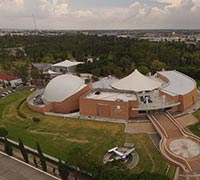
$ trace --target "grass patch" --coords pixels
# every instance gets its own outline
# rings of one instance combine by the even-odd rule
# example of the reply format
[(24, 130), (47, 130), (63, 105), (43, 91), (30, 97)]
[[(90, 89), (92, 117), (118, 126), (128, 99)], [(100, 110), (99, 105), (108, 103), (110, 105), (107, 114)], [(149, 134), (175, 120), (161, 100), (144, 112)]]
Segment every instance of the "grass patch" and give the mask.
[[(80, 148), (83, 154), (87, 154), (87, 158), (98, 164), (102, 164), (102, 158), (109, 148), (116, 146), (121, 146), (126, 142), (135, 144), (136, 149), (140, 156), (140, 161), (136, 168), (132, 170), (132, 173), (139, 173), (143, 171), (154, 172), (162, 174), (165, 174), (167, 167), (169, 164), (164, 161), (150, 139), (147, 134), (136, 134), (132, 135), (124, 133), (124, 125), (122, 124), (90, 121), (78, 119), (65, 118), (47, 116), (30, 110), (25, 100), (23, 101), (31, 92), (17, 92), (19, 93), (12, 94), (0, 100), (0, 125), (4, 126), (8, 131), (8, 137), (17, 141), (20, 136), (24, 143), (25, 144), (35, 149), (37, 141), (39, 143), (45, 153), (62, 159), (70, 163), (71, 158), (70, 155), (73, 149)], [(22, 118), (18, 116), (18, 109), (27, 118)], [(40, 121), (36, 123), (32, 121), (32, 117), (40, 119)], [(88, 165), (92, 167), (93, 163)], [(171, 169), (175, 169), (173, 165)], [(174, 178), (169, 175), (172, 180)]]
[(191, 132), (200, 137), (200, 109), (193, 113), (193, 114), (199, 121), (193, 125), (190, 125), (188, 128)]
[[(168, 166), (170, 166), (173, 171), (175, 168), (176, 167), (172, 166), (165, 161), (163, 159), (160, 154), (160, 153), (153, 144), (148, 135), (146, 134), (126, 134), (126, 142), (134, 143), (136, 147), (137, 152), (139, 153), (140, 159), (139, 164), (131, 171), (134, 173), (140, 173), (144, 171), (152, 172), (156, 172), (160, 174), (165, 174), (166, 171)], [(168, 173), (171, 180), (172, 178), (173, 180), (174, 174), (172, 173)]]

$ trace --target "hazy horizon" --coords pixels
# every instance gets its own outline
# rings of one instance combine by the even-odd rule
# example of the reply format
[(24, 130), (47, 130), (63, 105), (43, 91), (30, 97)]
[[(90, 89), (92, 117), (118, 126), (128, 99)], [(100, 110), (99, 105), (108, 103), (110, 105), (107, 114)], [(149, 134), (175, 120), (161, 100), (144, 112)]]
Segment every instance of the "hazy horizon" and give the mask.
[(147, 29), (149, 28), (145, 29), (44, 29), (46, 28), (42, 29), (26, 28), (3, 28), (1, 29), (0, 27), (0, 31), (198, 31), (196, 32), (200, 31), (200, 27), (199, 29), (177, 29), (179, 28), (175, 29)]

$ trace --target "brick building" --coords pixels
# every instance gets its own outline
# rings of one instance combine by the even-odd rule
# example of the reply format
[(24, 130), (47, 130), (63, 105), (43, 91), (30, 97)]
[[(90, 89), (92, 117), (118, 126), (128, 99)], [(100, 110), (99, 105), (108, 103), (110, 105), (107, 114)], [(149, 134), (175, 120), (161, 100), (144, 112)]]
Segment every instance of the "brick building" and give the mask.
[(34, 110), (43, 113), (48, 112), (52, 112), (64, 114), (76, 111), (80, 111), (80, 115), (88, 117), (102, 117), (127, 120), (131, 118), (147, 112), (162, 110), (178, 111), (182, 112), (190, 108), (197, 103), (198, 96), (196, 82), (188, 76), (177, 71), (164, 71), (158, 72), (153, 76), (145, 76), (136, 70), (128, 76), (120, 80), (115, 80), (115, 82), (107, 80), (102, 83), (109, 82), (111, 83), (103, 86), (107, 88), (102, 88), (101, 80), (94, 85), (95, 89), (92, 88), (92, 83), (85, 84), (84, 80), (75, 76), (67, 74), (59, 76), (51, 81), (43, 91), (34, 94), (29, 97), (28, 100), (29, 107)]

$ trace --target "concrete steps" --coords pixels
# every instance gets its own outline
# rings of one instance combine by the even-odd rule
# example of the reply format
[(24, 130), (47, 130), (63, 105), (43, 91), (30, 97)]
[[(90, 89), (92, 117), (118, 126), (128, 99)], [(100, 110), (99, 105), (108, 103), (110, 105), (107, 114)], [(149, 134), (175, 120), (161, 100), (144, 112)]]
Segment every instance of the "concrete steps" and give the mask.
[(167, 145), (167, 141), (169, 138), (168, 134), (165, 129), (164, 129), (160, 123), (155, 117), (156, 116), (151, 115), (147, 115), (150, 120), (154, 126), (156, 130), (157, 130), (161, 137), (161, 140), (159, 144), (159, 148), (163, 157), (170, 162), (182, 168), (187, 173), (191, 171), (191, 168), (187, 161), (183, 158), (179, 157), (174, 154), (169, 150)]
[(185, 131), (176, 121), (173, 117), (172, 115), (167, 112), (168, 113), (155, 114), (157, 115), (152, 114), (148, 114), (147, 116), (150, 120), (157, 131), (161, 137), (161, 142), (160, 140), (159, 146), (162, 156), (169, 161), (174, 164), (180, 167), (187, 173), (194, 171), (200, 170), (200, 156), (191, 160), (182, 157), (175, 154), (170, 150), (169, 145), (172, 139), (188, 138), (197, 143), (200, 144), (200, 139), (197, 137)]

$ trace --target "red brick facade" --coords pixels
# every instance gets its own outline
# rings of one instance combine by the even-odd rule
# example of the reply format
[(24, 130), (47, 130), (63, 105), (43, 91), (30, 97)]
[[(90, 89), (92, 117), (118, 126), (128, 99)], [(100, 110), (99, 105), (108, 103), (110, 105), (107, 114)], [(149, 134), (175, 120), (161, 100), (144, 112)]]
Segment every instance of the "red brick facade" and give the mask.
[[(179, 95), (173, 96), (167, 93), (162, 91), (161, 89), (160, 91), (160, 95), (165, 95), (166, 97), (174, 102), (178, 102), (182, 103), (178, 106), (172, 108), (173, 111), (180, 111), (182, 112), (190, 108), (197, 103), (198, 99), (198, 91), (196, 86), (193, 90), (188, 93), (183, 95)], [(158, 73), (157, 74), (158, 77), (166, 82), (169, 82), (169, 80), (165, 77), (162, 75)]]
[[(64, 114), (79, 110), (80, 110), (80, 115), (111, 118), (118, 119), (123, 119), (127, 120), (131, 117), (137, 116), (140, 113), (136, 110), (132, 110), (132, 108), (136, 108), (140, 105), (139, 104), (138, 100), (134, 100), (126, 102), (121, 102), (105, 100), (93, 99), (89, 99), (84, 96), (92, 90), (92, 84), (90, 81), (90, 83), (78, 92), (77, 93), (61, 102), (55, 102), (42, 106), (38, 106), (30, 104), (27, 105), (33, 110), (41, 113), (50, 112), (60, 113)], [(160, 96), (164, 95), (169, 99), (175, 103), (180, 102), (180, 105), (171, 108), (172, 111), (184, 111), (196, 104), (198, 99), (197, 88), (196, 86), (192, 91), (186, 94), (182, 95), (173, 96), (164, 92), (160, 89)], [(157, 76), (161, 79), (166, 82), (170, 81), (164, 76), (158, 73)]]
[(121, 102), (102, 100), (92, 99), (88, 99), (84, 97), (81, 97), (80, 100), (80, 113), (81, 115), (103, 117), (119, 119), (124, 119), (128, 120), (130, 116), (133, 116), (137, 114), (137, 111), (133, 111), (131, 110), (133, 106), (138, 106), (138, 101)]
[(29, 103), (28, 104), (29, 107), (33, 110), (41, 113), (50, 112), (60, 113), (64, 114), (79, 110), (79, 98), (85, 94), (92, 90), (92, 84), (90, 81), (90, 83), (78, 92), (73, 95), (70, 97), (61, 102), (56, 102), (50, 103), (46, 105), (42, 106), (33, 105)]

